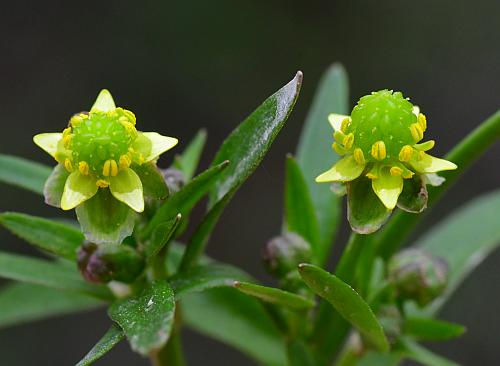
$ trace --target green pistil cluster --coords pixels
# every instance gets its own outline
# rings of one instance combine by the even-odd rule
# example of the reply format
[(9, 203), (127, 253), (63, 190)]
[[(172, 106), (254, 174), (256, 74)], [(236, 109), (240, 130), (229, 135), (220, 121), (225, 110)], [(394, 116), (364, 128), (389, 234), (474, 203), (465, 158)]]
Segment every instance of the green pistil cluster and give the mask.
[(81, 113), (72, 117), (68, 128), (63, 131), (62, 145), (58, 149), (56, 157), (70, 172), (77, 170), (85, 176), (89, 175), (97, 178), (97, 185), (101, 187), (109, 186), (109, 177), (116, 176), (120, 170), (127, 169), (133, 161), (140, 164), (144, 161), (144, 157), (133, 150), (132, 145), (138, 135), (135, 125), (136, 119), (132, 112), (119, 108), (109, 111), (92, 110), (88, 113)]

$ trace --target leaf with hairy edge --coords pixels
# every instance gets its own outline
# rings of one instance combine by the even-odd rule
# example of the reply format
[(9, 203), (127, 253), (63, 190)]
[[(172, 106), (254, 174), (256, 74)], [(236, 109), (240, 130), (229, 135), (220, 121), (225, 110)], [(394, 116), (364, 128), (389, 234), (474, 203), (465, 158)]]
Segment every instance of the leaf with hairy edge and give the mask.
[(472, 200), (446, 218), (435, 226), (416, 242), (416, 246), (428, 251), (434, 255), (445, 259), (448, 263), (450, 272), (448, 285), (444, 295), (437, 299), (426, 308), (428, 314), (435, 314), (442, 306), (464, 279), (494, 250), (500, 245), (500, 227), (498, 223), (498, 213), (500, 209), (500, 189)]
[(43, 194), (43, 187), (50, 174), (52, 169), (42, 164), (18, 157), (0, 154), (0, 182), (4, 182), (16, 186), (26, 189), (35, 193)]
[(246, 295), (239, 293), (234, 288), (215, 288), (208, 291), (188, 294), (181, 301), (183, 319), (188, 327), (211, 338), (215, 339), (235, 348), (262, 364), (269, 366), (288, 366), (285, 344), (278, 330), (260, 302)]
[(202, 152), (205, 145), (207, 134), (205, 129), (201, 129), (192, 140), (181, 154), (176, 156), (174, 162), (174, 167), (182, 172), (184, 177), (186, 181), (190, 181), (194, 174), (197, 168)]
[(94, 298), (69, 292), (61, 291), (37, 285), (26, 283), (12, 283), (0, 289), (0, 329), (6, 327), (25, 323), (42, 319), (93, 309), (105, 303)]
[(57, 289), (70, 291), (88, 295), (94, 297), (105, 300), (111, 300), (113, 297), (109, 289), (102, 285), (96, 285), (85, 282), (76, 270), (66, 265), (30, 257), (2, 252), (0, 252), (0, 277), (17, 281), (41, 285)]
[(118, 323), (123, 330), (128, 339), (133, 350), (145, 356), (149, 355), (150, 353), (158, 350), (166, 344), (170, 335), (174, 321), (175, 299), (173, 289), (164, 281), (155, 281), (150, 284), (142, 291), (140, 295), (129, 298), (115, 301), (109, 308), (108, 313), (112, 320)]
[(363, 334), (366, 339), (378, 349), (384, 352), (390, 348), (382, 327), (370, 307), (354, 289), (340, 279), (324, 270), (316, 266), (308, 264), (301, 264), (299, 267), (299, 273), (306, 284), (318, 295), (325, 299), (350, 323)]
[(268, 287), (246, 282), (235, 281), (233, 286), (241, 292), (257, 298), (266, 302), (296, 310), (306, 310), (311, 308), (315, 305), (313, 301), (302, 296), (282, 290), (281, 289)]
[(110, 328), (100, 340), (95, 345), (83, 359), (76, 364), (76, 366), (86, 366), (92, 364), (103, 356), (108, 352), (122, 340), (126, 337), (123, 332), (117, 325), (112, 325)]
[(319, 227), (314, 209), (308, 188), (300, 167), (292, 157), (288, 155), (286, 163), (285, 196), (284, 200), (285, 204), (285, 225), (288, 231), (294, 232), (299, 235), (311, 244), (313, 254), (315, 259), (319, 261), (323, 254), (320, 245)]
[(341, 64), (332, 64), (322, 77), (314, 97), (312, 105), (309, 111), (301, 134), (297, 151), (297, 161), (303, 173), (310, 192), (320, 229), (320, 244), (318, 248), (318, 260), (322, 265), (327, 260), (341, 216), (340, 198), (333, 193), (328, 184), (318, 184), (314, 181), (315, 177), (329, 168), (338, 160), (338, 155), (333, 152), (331, 148), (333, 131), (327, 119), (329, 113), (348, 114), (349, 104), (349, 88), (347, 74)]
[(75, 260), (77, 250), (85, 238), (80, 231), (72, 226), (46, 219), (20, 213), (10, 212), (0, 214), (0, 224), (18, 236), (40, 249), (65, 258), (71, 260)]

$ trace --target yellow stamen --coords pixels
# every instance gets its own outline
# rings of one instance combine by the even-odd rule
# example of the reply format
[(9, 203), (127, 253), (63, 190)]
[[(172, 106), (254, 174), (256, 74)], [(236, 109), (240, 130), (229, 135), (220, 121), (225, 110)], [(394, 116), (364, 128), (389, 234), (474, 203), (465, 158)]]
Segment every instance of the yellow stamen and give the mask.
[(382, 141), (376, 141), (372, 146), (371, 150), (371, 154), (374, 158), (378, 160), (382, 160), (386, 158), (386, 147), (384, 142)]
[(70, 123), (72, 127), (75, 127), (79, 125), (83, 122), (83, 118), (77, 115), (75, 115), (70, 119)]
[(121, 169), (125, 169), (129, 167), (131, 164), (131, 159), (129, 155), (121, 155), (119, 161), (119, 165)]
[(332, 145), (333, 150), (338, 154), (340, 155), (344, 155), (346, 152), (345, 148), (340, 145), (336, 142), (335, 141)]
[(349, 133), (349, 134), (345, 136), (342, 142), (343, 144), (347, 150), (351, 149), (354, 142), (354, 137), (353, 133)]
[[(135, 128), (133, 124), (127, 121), (124, 121), (120, 120), (120, 122), (125, 128), (129, 135), (134, 136), (137, 134), (137, 130)], [(122, 118), (124, 117), (120, 117), (120, 119)]]
[(64, 137), (63, 136), (63, 141), (64, 147), (68, 149), (69, 147), (69, 145), (73, 136), (70, 132), (69, 134), (63, 135)]
[(350, 118), (346, 118), (342, 120), (341, 125), (341, 131), (344, 133), (346, 133), (347, 127), (349, 126), (350, 122)]
[(96, 185), (101, 188), (105, 188), (109, 186), (109, 182), (106, 181), (102, 179), (100, 179), (96, 181)]
[(103, 176), (107, 176), (106, 177), (110, 175), (111, 162), (112, 161), (108, 160), (104, 163), (103, 167), (103, 171), (102, 172)]
[(425, 114), (419, 113), (418, 118), (418, 122), (424, 132), (427, 129), (427, 125), (426, 116), (424, 115)]
[(71, 160), (68, 158), (66, 158), (64, 162), (64, 165), (66, 169), (68, 172), (72, 172), (73, 170), (73, 168)]
[(418, 151), (417, 157), (417, 161), (418, 159), (419, 161), (423, 159), (425, 155), (426, 154), (422, 151)]
[(71, 134), (72, 129), (70, 128), (72, 127), (68, 127), (64, 129), (62, 133), (62, 136), (63, 138)]
[(365, 160), (363, 152), (360, 148), (356, 148), (353, 153), (354, 159), (358, 165), (363, 165), (365, 164)]
[(341, 132), (336, 130), (335, 130), (333, 134), (334, 140), (340, 144), (343, 144), (344, 146), (344, 140), (345, 140), (347, 136)]
[(134, 113), (128, 110), (125, 110), (124, 108), (123, 113), (127, 118), (131, 124), (132, 123), (134, 126), (136, 123), (136, 117)]
[(80, 113), (79, 117), (80, 117), (84, 120), (89, 118), (88, 114), (82, 113)]
[(395, 166), (390, 168), (390, 173), (393, 177), (394, 176), (402, 175), (403, 171), (404, 170), (399, 167)]
[(81, 174), (86, 176), (87, 175), (89, 174), (89, 167), (88, 163), (84, 161), (80, 161), (78, 167)]
[(406, 145), (402, 147), (399, 154), (399, 160), (402, 162), (408, 162), (411, 158), (413, 153), (413, 149), (411, 146), (407, 145)]
[(413, 145), (414, 148), (421, 151), (427, 151), (433, 148), (435, 144), (435, 142), (434, 140), (430, 140), (423, 143)]
[(423, 130), (420, 124), (418, 123), (414, 123), (409, 127), (413, 138), (415, 141), (416, 142), (420, 141), (423, 137)]
[(111, 160), (110, 163), (111, 161), (111, 176), (117, 176), (118, 172), (118, 166), (115, 160)]
[(414, 174), (411, 170), (407, 169), (404, 169), (402, 173), (402, 175), (404, 179), (408, 179), (412, 178)]
[(138, 164), (140, 165), (144, 163), (145, 159), (143, 155), (144, 154), (139, 154), (138, 159)]

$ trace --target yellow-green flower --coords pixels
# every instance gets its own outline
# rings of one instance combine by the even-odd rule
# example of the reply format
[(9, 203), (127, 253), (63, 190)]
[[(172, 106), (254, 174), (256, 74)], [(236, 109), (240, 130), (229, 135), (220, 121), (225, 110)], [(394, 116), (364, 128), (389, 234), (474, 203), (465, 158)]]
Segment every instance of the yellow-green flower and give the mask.
[(417, 176), (427, 183), (436, 176), (426, 176), (445, 170), (452, 170), (458, 168), (454, 163), (434, 157), (426, 153), (435, 145), (433, 140), (421, 142), (427, 127), (426, 117), (400, 93), (387, 90), (381, 90), (362, 97), (352, 111), (351, 116), (332, 114), (328, 118), (334, 130), (334, 141), (332, 148), (339, 154), (343, 156), (333, 167), (316, 178), (316, 182), (350, 182), (365, 176), (370, 179), (372, 188), (379, 199), (388, 210), (394, 209), (404, 188), (404, 181), (413, 179)]
[(116, 106), (110, 92), (103, 89), (89, 112), (78, 113), (71, 117), (67, 128), (61, 133), (45, 133), (34, 136), (34, 142), (53, 157), (68, 173), (60, 201), (60, 207), (64, 210), (69, 210), (74, 208), (93, 197), (101, 189), (109, 190), (114, 198), (124, 203), (137, 212), (142, 212), (144, 208), (143, 186), (139, 177), (134, 169), (145, 163), (155, 161), (161, 154), (175, 146), (179, 140), (174, 138), (163, 136), (155, 132), (141, 132), (136, 130), (136, 116), (130, 111)]

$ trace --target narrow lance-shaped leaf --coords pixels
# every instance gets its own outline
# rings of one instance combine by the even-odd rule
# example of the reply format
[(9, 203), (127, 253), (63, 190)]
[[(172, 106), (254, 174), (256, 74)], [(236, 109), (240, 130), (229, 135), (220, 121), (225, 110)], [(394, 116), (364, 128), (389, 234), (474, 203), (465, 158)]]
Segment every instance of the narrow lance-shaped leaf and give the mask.
[(465, 332), (466, 328), (462, 325), (434, 319), (410, 317), (403, 322), (403, 332), (419, 340), (430, 341), (439, 341), (453, 339), (459, 337)]
[(299, 267), (299, 272), (305, 282), (315, 293), (324, 298), (350, 323), (374, 346), (381, 351), (386, 351), (390, 348), (382, 327), (370, 307), (353, 288), (348, 285), (335, 276), (314, 265), (302, 264)]
[(10, 212), (0, 214), (0, 224), (18, 236), (35, 246), (43, 250), (71, 260), (76, 260), (76, 251), (85, 238), (79, 230), (72, 226), (46, 219), (20, 213)]
[(436, 256), (444, 258), (448, 264), (450, 272), (448, 284), (445, 294), (427, 307), (428, 314), (436, 313), (459, 285), (488, 255), (500, 245), (500, 232), (498, 224), (498, 213), (500, 209), (500, 190), (496, 191), (478, 197), (457, 210), (425, 234), (416, 244)]
[(179, 224), (181, 219), (181, 214), (179, 214), (170, 220), (162, 223), (157, 226), (153, 232), (150, 239), (145, 243), (144, 251), (146, 256), (146, 260), (149, 261), (156, 255), (160, 252), (163, 247), (168, 243)]
[(180, 170), (183, 174), (186, 181), (190, 181), (192, 177), (193, 177), (199, 162), (206, 140), (207, 134), (205, 129), (201, 129), (196, 135), (185, 149), (182, 154), (175, 157), (174, 163), (174, 167)]
[(323, 75), (303, 127), (297, 151), (297, 161), (302, 170), (308, 186), (319, 224), (321, 236), (320, 246), (318, 247), (319, 257), (319, 262), (323, 263), (327, 260), (341, 216), (340, 200), (330, 189), (329, 184), (317, 184), (313, 179), (330, 167), (338, 160), (338, 156), (331, 150), (332, 138), (332, 130), (327, 118), (330, 113), (348, 114), (349, 102), (349, 88), (347, 75), (341, 64), (333, 64)]
[(45, 183), (51, 172), (51, 168), (39, 163), (18, 157), (0, 154), (0, 182), (4, 182), (16, 186), (26, 189), (35, 193), (43, 194), (43, 188)]
[(246, 294), (257, 298), (266, 302), (296, 310), (304, 310), (312, 308), (314, 306), (314, 302), (302, 296), (279, 289), (259, 285), (246, 282), (235, 281), (233, 286), (240, 291)]
[(112, 295), (107, 287), (100, 285), (95, 285), (85, 282), (77, 271), (65, 265), (20, 255), (0, 252), (0, 277), (12, 280), (36, 284), (63, 290), (71, 291), (92, 296), (100, 299), (107, 300), (112, 299)]
[(287, 350), (289, 365), (292, 366), (312, 366), (316, 365), (312, 355), (306, 344), (302, 341), (298, 339), (291, 339), (287, 344)]
[(425, 366), (459, 366), (458, 364), (441, 356), (435, 354), (429, 350), (420, 345), (416, 342), (410, 339), (405, 337), (401, 337), (399, 341), (401, 345), (402, 351), (406, 359), (407, 358), (416, 361)]
[(118, 323), (123, 330), (127, 337), (133, 350), (141, 354), (146, 356), (152, 352), (159, 350), (168, 341), (174, 320), (175, 302), (174, 293), (171, 287), (165, 281), (156, 281), (147, 286), (140, 295), (126, 299), (118, 300), (110, 306), (108, 313), (112, 320)]
[(55, 316), (59, 316), (96, 308), (105, 303), (94, 298), (78, 294), (71, 292), (61, 291), (46, 287), (27, 283), (14, 283), (6, 286), (0, 289), (0, 329), (6, 327), (20, 324)]
[(86, 366), (91, 364), (98, 360), (108, 352), (122, 340), (123, 340), (125, 336), (122, 330), (116, 325), (112, 325), (108, 331), (104, 335), (95, 345), (83, 359), (76, 364), (76, 366)]
[(306, 182), (300, 168), (292, 156), (288, 156), (286, 163), (285, 198), (285, 223), (287, 230), (298, 234), (311, 244), (313, 254), (316, 259), (322, 258), (323, 250), (320, 246), (319, 226)]

